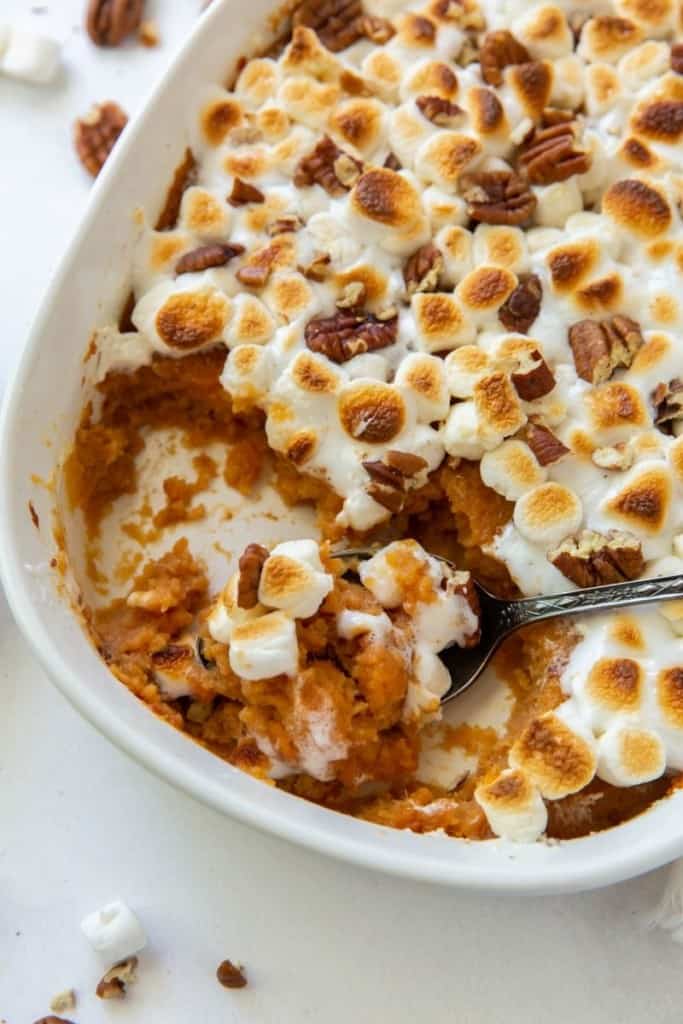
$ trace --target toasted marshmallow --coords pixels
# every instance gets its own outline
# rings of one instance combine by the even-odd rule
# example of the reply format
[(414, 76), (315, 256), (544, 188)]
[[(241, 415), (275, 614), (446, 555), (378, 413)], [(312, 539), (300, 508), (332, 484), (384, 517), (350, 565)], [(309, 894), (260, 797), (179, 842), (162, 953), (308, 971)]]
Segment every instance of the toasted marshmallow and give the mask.
[(561, 7), (553, 4), (543, 4), (533, 8), (516, 23), (515, 30), (517, 36), (535, 60), (546, 59), (553, 61), (572, 53), (574, 42), (573, 35), (565, 14)]
[(577, 52), (588, 63), (600, 62), (615, 63), (643, 39), (643, 32), (636, 23), (626, 18), (602, 15), (588, 19), (582, 28), (580, 41)]
[(453, 287), (472, 269), (473, 261), (473, 255), (472, 251), (473, 241), (472, 233), (461, 226), (449, 225), (443, 227), (436, 236), (435, 243), (442, 255), (444, 280)]
[(502, 436), (497, 432), (487, 429), (486, 423), (474, 401), (470, 400), (455, 404), (451, 409), (443, 431), (443, 440), (446, 451), (452, 456), (475, 460), (481, 459), (485, 452), (496, 448), (502, 442)]
[(483, 378), (493, 371), (494, 367), (493, 363), (487, 352), (478, 346), (474, 345), (464, 345), (448, 354), (444, 362), (448, 387), (451, 394), (457, 398), (472, 398), (474, 394), (474, 387)]
[(504, 769), (493, 782), (478, 786), (475, 792), (475, 799), (484, 811), (492, 831), (499, 837), (516, 842), (533, 842), (543, 834), (547, 825), (547, 810), (539, 791), (531, 782), (524, 772), (513, 769)]
[(242, 406), (247, 408), (254, 405), (263, 405), (270, 389), (272, 377), (272, 360), (270, 351), (261, 345), (243, 344), (232, 350), (229, 354), (220, 377), (220, 383), (230, 395), (236, 407)]
[(606, 729), (614, 720), (626, 715), (637, 715), (641, 710), (644, 697), (644, 672), (637, 660), (629, 657), (604, 657), (597, 660), (584, 678), (574, 678), (572, 689), (585, 719), (594, 730)]
[(340, 102), (329, 117), (328, 125), (333, 135), (338, 137), (342, 146), (350, 147), (361, 156), (366, 157), (377, 149), (384, 141), (386, 130), (386, 108), (379, 101), (369, 98), (357, 97)]
[(447, 414), (449, 406), (449, 397), (443, 360), (432, 356), (415, 353), (408, 355), (401, 361), (394, 382), (410, 390), (415, 396), (417, 415), (421, 422), (430, 423), (444, 418)]
[(235, 627), (256, 619), (264, 613), (265, 609), (257, 603), (254, 607), (247, 609), (239, 606), (238, 599), (239, 572), (235, 572), (229, 579), (227, 584), (214, 603), (207, 621), (209, 632), (212, 638), (220, 643), (229, 644)]
[(298, 650), (294, 620), (281, 612), (277, 611), (234, 625), (231, 631), (229, 653), (230, 666), (235, 674), (247, 680), (254, 680), (270, 678), (280, 675), (296, 676), (298, 664)]
[(670, 48), (666, 43), (647, 40), (622, 57), (618, 65), (618, 72), (621, 80), (627, 88), (634, 91), (650, 80), (663, 74), (668, 70), (670, 61)]
[(528, 261), (526, 242), (524, 234), (519, 228), (500, 225), (479, 224), (474, 232), (472, 256), (475, 266), (485, 265), (502, 267), (517, 275), (527, 269)]
[(610, 65), (606, 63), (594, 63), (586, 66), (584, 79), (585, 91), (585, 104), (588, 114), (592, 117), (599, 117), (613, 110), (621, 101), (623, 94), (622, 88), (617, 71)]
[(517, 278), (508, 270), (499, 266), (478, 266), (464, 277), (456, 287), (455, 295), (466, 311), (478, 325), (494, 319), (498, 311), (517, 285)]
[(251, 109), (255, 109), (274, 97), (281, 77), (279, 67), (276, 61), (268, 58), (254, 58), (246, 63), (239, 75), (235, 87), (235, 93), (244, 105)]
[(614, 786), (625, 787), (637, 785), (654, 780), (662, 775), (666, 766), (665, 749), (659, 734), (650, 730), (624, 725), (617, 725), (605, 731), (598, 741), (597, 750), (598, 757), (597, 774), (600, 778)]
[(432, 293), (420, 293), (413, 295), (411, 302), (415, 322), (417, 342), (422, 350), (428, 352), (442, 352), (473, 341), (476, 335), (476, 326), (474, 318), (467, 312), (457, 297), (447, 293), (436, 292)]
[(81, 930), (93, 949), (110, 965), (118, 962), (142, 950), (147, 944), (147, 938), (140, 922), (132, 910), (122, 901), (116, 900), (89, 914), (81, 922)]
[(660, 0), (654, 3), (650, 0), (615, 0), (614, 6), (620, 16), (633, 19), (648, 35), (658, 37), (666, 35), (673, 27), (677, 16), (676, 7), (673, 0)]
[(551, 104), (560, 108), (576, 110), (580, 107), (584, 99), (585, 88), (584, 84), (585, 80), (584, 64), (576, 54), (571, 53), (566, 56), (554, 59), (555, 74), (553, 80), (550, 98)]
[(545, 482), (547, 474), (527, 444), (516, 440), (508, 440), (492, 451), (484, 454), (481, 459), (480, 470), (483, 482), (508, 500), (515, 501), (532, 489)]
[(313, 540), (301, 540), (281, 543), (274, 548), (263, 566), (259, 584), (258, 599), (265, 606), (278, 609), (295, 618), (308, 618), (316, 612), (333, 586), (333, 577), (324, 571), (320, 558), (318, 546)]
[(436, 96), (450, 100), (454, 100), (458, 96), (459, 90), (458, 78), (453, 66), (442, 61), (427, 58), (409, 67), (408, 72), (400, 86), (401, 99), (405, 100), (422, 95)]
[(582, 210), (583, 206), (583, 198), (578, 184), (574, 176), (565, 181), (535, 187), (534, 192), (537, 201), (534, 213), (534, 224), (546, 227), (564, 227), (570, 216)]
[(162, 282), (145, 295), (135, 306), (132, 316), (133, 323), (149, 340), (156, 349), (164, 354), (180, 357), (222, 340), (232, 312), (231, 302), (226, 295), (207, 282), (193, 286), (180, 280), (173, 282)]
[(418, 148), (415, 155), (415, 171), (419, 177), (448, 191), (455, 190), (464, 171), (474, 169), (484, 151), (481, 143), (475, 137), (452, 131), (441, 131), (427, 138)]
[(559, 799), (578, 791), (588, 784), (594, 776), (596, 768), (595, 744), (589, 733), (575, 730), (575, 721), (570, 726), (557, 712), (548, 712), (532, 721), (512, 746), (509, 757), (510, 764), (527, 775), (546, 799)]
[(613, 183), (603, 197), (602, 208), (604, 213), (629, 234), (644, 239), (655, 238), (668, 229), (672, 221), (672, 212), (667, 198), (662, 189), (649, 182), (634, 177)]
[(352, 190), (349, 202), (348, 213), (351, 223), (368, 242), (376, 243), (389, 252), (400, 254), (409, 254), (425, 242), (428, 236), (428, 226), (417, 189), (405, 176), (385, 168), (375, 168), (362, 175)]
[(192, 186), (183, 193), (178, 223), (180, 229), (197, 236), (200, 240), (222, 240), (228, 237), (232, 220), (232, 209), (218, 190), (209, 190), (196, 186)]
[(244, 119), (244, 112), (241, 102), (233, 95), (218, 87), (211, 87), (204, 92), (198, 118), (199, 124), (199, 130), (198, 149), (216, 148), (226, 141), (233, 130), (243, 125)]
[(371, 49), (361, 62), (361, 73), (375, 94), (385, 102), (397, 102), (402, 75), (401, 62), (384, 48)]
[(192, 636), (178, 640), (152, 655), (154, 681), (167, 699), (174, 700), (192, 694), (192, 689), (188, 681), (188, 672), (196, 663), (196, 641)]
[(228, 348), (234, 348), (241, 345), (264, 345), (274, 334), (277, 325), (266, 305), (255, 296), (248, 293), (243, 293), (235, 297), (233, 304), (233, 314), (224, 338)]
[(521, 534), (534, 543), (545, 547), (557, 544), (578, 529), (583, 519), (583, 510), (581, 501), (577, 494), (567, 488), (555, 483), (550, 482), (538, 486), (528, 491), (517, 501), (514, 512), (514, 522)]
[(61, 48), (58, 42), (50, 37), (27, 30), (12, 27), (8, 32), (3, 46), (0, 46), (0, 72), (10, 77), (36, 84), (47, 84), (55, 78), (61, 63)]

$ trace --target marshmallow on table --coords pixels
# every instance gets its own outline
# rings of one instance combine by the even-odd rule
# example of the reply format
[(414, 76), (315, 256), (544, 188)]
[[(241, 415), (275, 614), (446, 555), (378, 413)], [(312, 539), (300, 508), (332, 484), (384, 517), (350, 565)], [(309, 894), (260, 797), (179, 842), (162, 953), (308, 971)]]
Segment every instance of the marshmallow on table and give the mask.
[(100, 954), (112, 965), (143, 949), (147, 943), (146, 935), (137, 917), (129, 907), (121, 901), (114, 901), (86, 916), (81, 923), (81, 930), (94, 950)]
[(32, 83), (43, 84), (50, 82), (55, 76), (60, 64), (60, 46), (55, 40), (37, 33), (0, 24), (0, 71), (8, 76)]

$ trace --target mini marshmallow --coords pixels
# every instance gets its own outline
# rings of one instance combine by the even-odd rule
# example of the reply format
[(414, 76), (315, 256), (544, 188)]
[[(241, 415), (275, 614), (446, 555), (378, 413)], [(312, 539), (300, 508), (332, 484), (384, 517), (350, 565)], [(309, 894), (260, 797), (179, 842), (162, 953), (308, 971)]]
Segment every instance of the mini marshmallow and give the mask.
[(519, 769), (529, 777), (546, 799), (559, 799), (584, 788), (594, 777), (596, 766), (595, 744), (591, 735), (579, 718), (575, 719), (567, 713), (570, 723), (559, 713), (566, 705), (561, 705), (557, 712), (548, 712), (533, 720), (522, 733), (512, 746), (509, 757), (510, 765)]
[(493, 782), (478, 786), (475, 792), (475, 799), (485, 813), (491, 829), (497, 836), (515, 842), (533, 842), (543, 834), (547, 825), (547, 810), (539, 790), (531, 782), (524, 772), (514, 769), (504, 769)]
[(296, 618), (308, 618), (316, 612), (333, 586), (333, 577), (324, 571), (320, 558), (318, 546), (314, 540), (300, 540), (281, 543), (272, 550), (262, 569), (258, 593), (259, 601), (265, 606), (279, 609)]
[(437, 654), (433, 652), (427, 647), (418, 645), (414, 653), (412, 666), (414, 675), (420, 687), (439, 699), (444, 696), (450, 688), (452, 681), (448, 670)]
[(152, 654), (152, 660), (154, 680), (164, 696), (171, 700), (175, 700), (181, 697), (191, 695), (192, 689), (188, 682), (188, 672), (197, 662), (196, 647), (196, 640), (192, 637), (176, 639), (170, 646)]
[(638, 785), (654, 780), (662, 775), (666, 767), (665, 748), (659, 735), (651, 730), (622, 725), (617, 725), (604, 732), (597, 743), (597, 776), (612, 785), (622, 787)]
[(469, 400), (455, 404), (451, 409), (443, 431), (443, 441), (445, 449), (450, 455), (475, 460), (480, 459), (486, 451), (496, 448), (503, 439), (501, 434), (487, 429), (474, 401)]
[(516, 503), (513, 516), (516, 527), (523, 536), (537, 544), (548, 547), (559, 543), (566, 537), (578, 530), (583, 518), (583, 510), (580, 498), (572, 491), (558, 484), (550, 482), (538, 486), (525, 493)]
[(239, 572), (235, 572), (230, 578), (224, 589), (214, 604), (207, 621), (209, 632), (212, 638), (219, 643), (230, 644), (232, 633), (235, 626), (255, 619), (265, 611), (264, 607), (258, 604), (249, 609), (241, 608), (238, 604), (238, 594)]
[(515, 501), (533, 488), (545, 482), (548, 473), (540, 465), (528, 445), (521, 441), (508, 440), (492, 451), (484, 454), (481, 460), (480, 471), (483, 482), (508, 500)]
[(249, 406), (262, 404), (266, 398), (270, 389), (272, 373), (272, 355), (268, 348), (262, 345), (242, 344), (230, 351), (224, 365), (220, 378), (220, 383), (237, 405)]
[(476, 327), (473, 319), (463, 307), (462, 303), (453, 295), (440, 292), (414, 294), (412, 298), (412, 310), (415, 321), (415, 330), (418, 346), (425, 352), (442, 352), (473, 341), (476, 335)]
[(450, 393), (457, 398), (472, 398), (474, 394), (474, 387), (480, 380), (493, 370), (493, 363), (486, 351), (475, 345), (465, 345), (449, 353), (444, 361), (447, 382)]
[(163, 281), (142, 297), (133, 310), (132, 319), (139, 331), (144, 334), (155, 348), (164, 354), (179, 358), (222, 339), (232, 311), (231, 303), (227, 296), (207, 282), (193, 285), (185, 279), (195, 275), (184, 275), (176, 281)]
[(233, 313), (224, 339), (228, 348), (246, 344), (257, 345), (264, 345), (273, 335), (276, 328), (275, 320), (264, 303), (255, 296), (248, 293), (242, 293), (233, 299)]
[(395, 383), (409, 389), (415, 398), (418, 419), (425, 423), (443, 419), (447, 414), (449, 406), (449, 397), (443, 360), (427, 354), (413, 353), (406, 356), (401, 362), (395, 377)]
[(87, 916), (82, 920), (80, 928), (93, 949), (103, 957), (108, 964), (114, 964), (142, 950), (147, 944), (147, 937), (137, 917), (129, 907), (121, 901), (114, 901)]
[(298, 668), (298, 650), (294, 620), (281, 612), (277, 611), (232, 626), (230, 639), (229, 656), (230, 665), (235, 674), (247, 680), (256, 680), (270, 678), (280, 675), (295, 676)]
[(393, 628), (391, 621), (385, 612), (369, 613), (348, 609), (344, 609), (337, 615), (336, 624), (338, 635), (345, 639), (354, 639), (360, 636), (371, 636), (375, 642), (385, 643)]
[(60, 66), (61, 48), (56, 40), (30, 31), (11, 27), (4, 39), (4, 46), (0, 44), (0, 71), (8, 76), (35, 84), (46, 84), (53, 80)]
[(553, 183), (545, 186), (535, 186), (534, 191), (537, 201), (534, 213), (534, 222), (539, 226), (563, 228), (570, 216), (582, 210), (583, 206), (583, 198), (576, 180), (576, 175), (565, 181)]

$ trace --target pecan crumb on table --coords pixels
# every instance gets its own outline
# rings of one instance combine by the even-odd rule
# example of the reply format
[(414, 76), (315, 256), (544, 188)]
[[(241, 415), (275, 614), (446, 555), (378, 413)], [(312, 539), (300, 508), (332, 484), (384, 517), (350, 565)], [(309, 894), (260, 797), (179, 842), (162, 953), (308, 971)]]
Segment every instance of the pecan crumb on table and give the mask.
[(242, 965), (235, 965), (231, 961), (226, 959), (220, 963), (216, 971), (216, 975), (219, 982), (223, 987), (233, 989), (243, 988), (247, 986), (248, 982)]
[(74, 132), (74, 144), (81, 163), (92, 176), (96, 177), (100, 172), (128, 121), (128, 116), (114, 100), (94, 105), (88, 114), (76, 121)]

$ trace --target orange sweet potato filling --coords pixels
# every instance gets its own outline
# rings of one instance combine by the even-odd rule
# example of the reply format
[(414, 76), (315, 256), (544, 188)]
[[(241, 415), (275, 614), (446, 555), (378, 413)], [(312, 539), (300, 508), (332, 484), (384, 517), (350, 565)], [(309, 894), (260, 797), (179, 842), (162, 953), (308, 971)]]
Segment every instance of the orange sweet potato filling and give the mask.
[[(409, 673), (399, 652), (364, 640), (344, 641), (336, 635), (336, 613), (342, 608), (380, 610), (372, 595), (341, 577), (315, 617), (297, 624), (301, 668), (297, 681), (282, 677), (248, 683), (230, 670), (226, 647), (212, 640), (202, 625), (204, 664), (196, 661), (186, 675), (193, 696), (169, 700), (154, 680), (155, 663), (194, 621), (204, 622), (210, 598), (205, 571), (182, 539), (161, 559), (147, 564), (132, 582), (135, 606), (118, 599), (105, 609), (85, 613), (95, 644), (114, 674), (153, 711), (228, 762), (268, 782), (269, 762), (252, 737), (257, 734), (280, 760), (296, 761), (301, 728), (293, 706), (332, 715), (334, 736), (345, 743), (348, 753), (331, 766), (331, 780), (322, 783), (304, 772), (281, 779), (277, 784), (294, 794), (378, 823), (422, 832), (440, 829), (453, 836), (477, 839), (490, 837), (487, 821), (474, 799), (475, 786), (504, 768), (509, 747), (532, 717), (562, 702), (558, 673), (574, 642), (572, 631), (562, 622), (531, 628), (507, 641), (497, 657), (497, 670), (511, 688), (515, 700), (504, 734), (466, 725), (444, 730), (444, 743), (477, 755), (479, 766), (450, 793), (416, 782), (420, 732), (400, 720)], [(226, 447), (225, 479), (247, 496), (265, 471), (288, 504), (313, 503), (324, 538), (341, 538), (335, 519), (342, 502), (326, 484), (301, 474), (291, 463), (268, 452), (260, 410), (235, 411), (218, 380), (226, 354), (220, 348), (179, 360), (157, 358), (132, 374), (112, 374), (100, 386), (102, 406), (96, 421), (91, 406), (85, 408), (65, 470), (69, 499), (82, 510), (90, 537), (97, 537), (104, 517), (120, 495), (136, 493), (136, 458), (145, 445), (144, 430), (171, 427), (181, 429), (186, 444), (197, 449), (194, 482), (171, 476), (164, 484), (167, 505), (153, 518), (155, 527), (202, 518), (203, 506), (191, 504), (219, 470), (201, 450), (209, 441), (221, 441)], [(482, 483), (476, 463), (444, 464), (421, 490), (412, 494), (408, 508), (382, 529), (382, 538), (413, 536), (430, 549), (470, 569), (488, 587), (509, 596), (517, 592), (505, 569), (481, 549), (510, 518), (511, 505)], [(564, 839), (606, 828), (639, 813), (676, 783), (665, 778), (623, 791), (596, 780), (580, 794), (549, 804), (549, 834)], [(405, 592), (422, 597), (421, 564), (408, 558), (401, 565)]]

